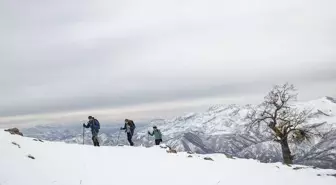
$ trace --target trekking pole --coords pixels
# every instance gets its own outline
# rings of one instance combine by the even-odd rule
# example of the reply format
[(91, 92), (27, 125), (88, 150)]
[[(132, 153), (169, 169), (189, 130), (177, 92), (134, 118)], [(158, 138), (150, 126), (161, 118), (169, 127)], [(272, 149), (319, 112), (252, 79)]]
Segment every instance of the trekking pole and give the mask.
[(117, 142), (117, 147), (119, 143), (119, 139), (121, 130), (119, 130), (119, 132)]
[(84, 144), (84, 140), (85, 136), (84, 127), (83, 128), (83, 146)]
[(149, 138), (149, 134), (147, 132), (148, 139), (147, 137), (148, 143), (148, 148), (150, 145)]

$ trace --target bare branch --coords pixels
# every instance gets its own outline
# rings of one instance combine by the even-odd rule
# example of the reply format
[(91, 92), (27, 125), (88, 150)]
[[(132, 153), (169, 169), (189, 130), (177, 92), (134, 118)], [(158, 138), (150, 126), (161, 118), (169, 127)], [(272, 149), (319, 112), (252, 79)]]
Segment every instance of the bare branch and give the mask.
[(250, 121), (249, 128), (255, 128), (259, 129), (263, 124), (266, 129), (268, 127), (271, 131), (273, 136), (273, 140), (280, 143), (283, 150), (284, 160), (286, 155), (287, 160), (292, 156), (288, 146), (288, 138), (290, 134), (299, 136), (300, 133), (301, 135), (300, 139), (309, 140), (314, 137), (319, 136), (316, 132), (313, 127), (304, 127), (304, 125), (311, 114), (311, 110), (300, 110), (291, 105), (290, 103), (297, 100), (297, 95), (296, 90), (293, 85), (287, 83), (280, 86), (278, 85), (274, 86), (272, 90), (266, 95), (263, 102), (259, 106), (252, 108), (252, 109), (246, 118)]

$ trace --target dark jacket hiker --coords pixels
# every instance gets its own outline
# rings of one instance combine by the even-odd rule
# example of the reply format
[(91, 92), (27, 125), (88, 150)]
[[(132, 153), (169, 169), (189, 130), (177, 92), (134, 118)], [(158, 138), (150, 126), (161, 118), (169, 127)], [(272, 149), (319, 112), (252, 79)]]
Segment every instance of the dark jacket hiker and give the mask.
[(153, 131), (152, 132), (148, 131), (148, 134), (152, 136), (154, 136), (155, 140), (155, 144), (158, 145), (162, 142), (162, 135), (160, 130), (156, 128), (158, 127), (154, 126), (153, 129)]
[(134, 123), (133, 120), (131, 120), (125, 119), (125, 123), (124, 127), (120, 128), (121, 130), (125, 130), (125, 131), (127, 134), (127, 138), (130, 145), (131, 146), (135, 145), (134, 144), (132, 140), (132, 139), (134, 132), (135, 128), (136, 128)]
[(99, 143), (98, 139), (98, 135), (100, 127), (100, 124), (98, 120), (91, 116), (88, 117), (89, 120), (87, 124), (88, 125), (83, 124), (83, 127), (87, 128), (91, 128), (92, 135), (92, 139), (94, 146), (100, 146)]

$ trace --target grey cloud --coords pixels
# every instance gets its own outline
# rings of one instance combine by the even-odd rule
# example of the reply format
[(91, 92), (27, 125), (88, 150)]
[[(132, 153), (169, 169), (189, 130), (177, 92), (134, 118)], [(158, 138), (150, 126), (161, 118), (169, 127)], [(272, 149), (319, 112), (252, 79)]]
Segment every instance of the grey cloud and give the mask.
[[(292, 82), (304, 89), (313, 84), (321, 84), (311, 92), (302, 92), (304, 97), (311, 98), (335, 93), (330, 86), (335, 85), (336, 47), (335, 27), (336, 13), (332, 8), (335, 2), (326, 0), (317, 2), (309, 1), (269, 1), (263, 0), (252, 4), (247, 0), (231, 2), (213, 1), (206, 3), (199, 1), (172, 1), (167, 2), (147, 1), (142, 2), (134, 1), (103, 1), (95, 3), (84, 1), (56, 2), (36, 1), (25, 2), (9, 1), (0, 8), (0, 20), (4, 20), (1, 30), (0, 57), (0, 83), (1, 87), (0, 100), (0, 116), (7, 116), (81, 110), (97, 108), (119, 107), (179, 100), (190, 100), (207, 97), (220, 96), (243, 96), (247, 94), (262, 93), (275, 83)], [(244, 9), (240, 4), (247, 4)]]
[[(309, 84), (323, 82), (328, 82), (332, 89), (336, 86), (332, 83), (336, 81), (335, 71), (332, 67), (331, 70), (323, 69), (301, 75), (300, 78), (290, 78), (268, 79), (267, 78), (246, 82), (240, 82), (209, 87), (207, 86), (182, 88), (168, 91), (156, 90), (146, 90), (145, 88), (137, 90), (121, 93), (123, 94), (111, 93), (111, 94), (103, 92), (92, 94), (83, 93), (74, 96), (60, 97), (47, 97), (45, 100), (36, 102), (32, 101), (25, 104), (21, 101), (13, 104), (16, 105), (21, 102), (20, 107), (12, 106), (11, 105), (4, 107), (7, 109), (0, 110), (1, 116), (13, 116), (19, 114), (50, 113), (57, 111), (61, 112), (79, 110), (105, 108), (113, 108), (140, 104), (155, 103), (183, 100), (191, 100), (199, 98), (207, 98), (215, 96), (228, 97), (239, 96), (243, 96), (247, 94), (257, 94), (264, 95), (278, 80), (278, 83), (283, 83), (289, 81), (295, 83), (304, 85), (306, 80), (310, 82)], [(320, 96), (329, 95), (321, 89), (321, 90)], [(302, 89), (310, 91), (311, 86), (307, 89), (303, 86)], [(305, 92), (300, 91), (305, 95)], [(317, 96), (318, 93), (313, 95)]]

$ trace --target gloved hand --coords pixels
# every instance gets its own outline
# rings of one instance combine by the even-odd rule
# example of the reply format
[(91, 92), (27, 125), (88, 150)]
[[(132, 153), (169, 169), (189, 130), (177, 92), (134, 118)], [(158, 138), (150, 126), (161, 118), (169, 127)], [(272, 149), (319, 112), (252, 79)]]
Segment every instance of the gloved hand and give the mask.
[(121, 127), (120, 130), (123, 130), (123, 127)]
[(83, 127), (85, 127), (85, 123), (83, 123)]
[(149, 136), (150, 134), (150, 132), (148, 131)]

